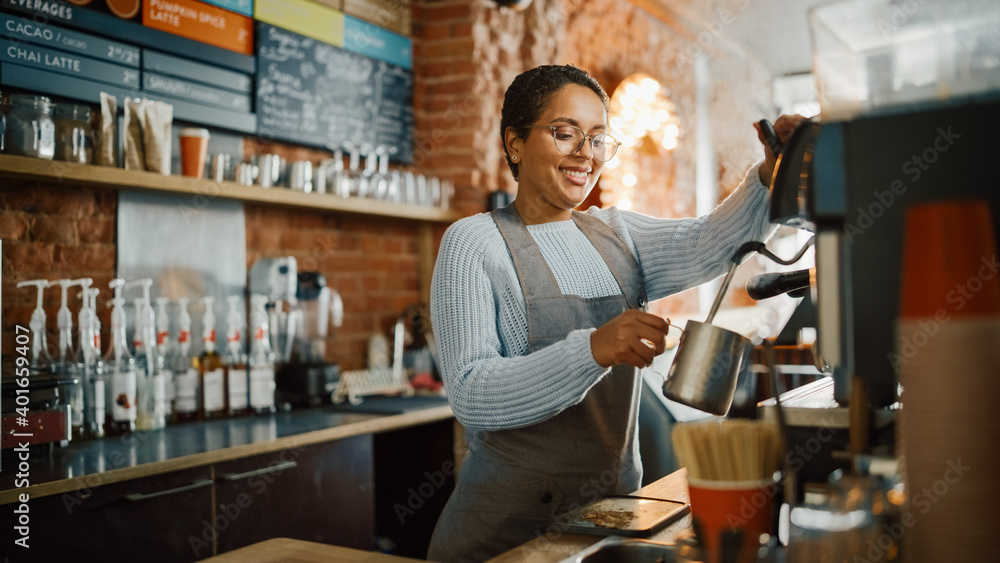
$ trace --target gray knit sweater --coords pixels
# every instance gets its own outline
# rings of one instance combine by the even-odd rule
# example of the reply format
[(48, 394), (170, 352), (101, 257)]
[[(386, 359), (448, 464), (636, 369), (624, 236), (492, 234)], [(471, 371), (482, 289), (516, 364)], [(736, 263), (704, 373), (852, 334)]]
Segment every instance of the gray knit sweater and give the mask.
[[(457, 419), (468, 429), (489, 430), (516, 428), (540, 422), (581, 401), (591, 387), (610, 370), (597, 364), (591, 352), (590, 335), (597, 327), (571, 331), (564, 340), (528, 355), (528, 330), (524, 300), (510, 254), (490, 214), (480, 214), (458, 220), (443, 236), (432, 281), (431, 314), (447, 394)], [(635, 255), (641, 267), (649, 301), (659, 299), (703, 283), (725, 273), (734, 250), (745, 241), (762, 239), (768, 232), (769, 190), (758, 180), (758, 163), (749, 170), (738, 189), (711, 213), (700, 218), (664, 219), (612, 208), (586, 211), (609, 225)], [(619, 294), (621, 290), (600, 255), (572, 220), (527, 226), (529, 232), (540, 249), (563, 293), (589, 298)]]

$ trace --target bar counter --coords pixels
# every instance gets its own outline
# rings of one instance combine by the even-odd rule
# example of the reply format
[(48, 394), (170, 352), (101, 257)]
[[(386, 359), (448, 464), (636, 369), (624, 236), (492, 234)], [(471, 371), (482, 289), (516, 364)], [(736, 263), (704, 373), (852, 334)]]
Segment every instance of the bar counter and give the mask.
[[(390, 555), (285, 538), (274, 538), (208, 559), (205, 563), (275, 563), (285, 561), (295, 561), (301, 563), (348, 562), (390, 563), (417, 560)], [(579, 552), (604, 538), (598, 536), (571, 534), (552, 534), (539, 537), (490, 560), (490, 563), (543, 563), (558, 562)], [(688, 502), (686, 470), (680, 469), (638, 490), (635, 495)], [(689, 514), (647, 539), (670, 544), (690, 534), (691, 518)]]
[(450, 419), (454, 415), (444, 398), (439, 401), (425, 400), (426, 407), (399, 414), (378, 414), (340, 411), (330, 407), (289, 411), (267, 416), (193, 422), (169, 426), (163, 429), (70, 444), (66, 447), (54, 447), (50, 455), (31, 455), (28, 487), (15, 488), (16, 459), (5, 450), (4, 460), (6, 465), (0, 475), (0, 505), (15, 502), (19, 494), (26, 493), (35, 498), (196, 467), (366, 434), (372, 434)]

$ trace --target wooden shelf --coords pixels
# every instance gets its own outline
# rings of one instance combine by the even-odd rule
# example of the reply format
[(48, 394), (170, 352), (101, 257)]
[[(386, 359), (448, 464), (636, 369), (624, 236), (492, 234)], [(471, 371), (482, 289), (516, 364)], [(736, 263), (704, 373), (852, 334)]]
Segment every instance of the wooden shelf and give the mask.
[(0, 155), (0, 177), (14, 178), (113, 189), (141, 190), (219, 198), (327, 211), (445, 223), (452, 222), (462, 217), (459, 212), (424, 206), (397, 204), (361, 198), (344, 198), (328, 194), (306, 193), (278, 187), (270, 188), (244, 185), (228, 181), (219, 182), (180, 176), (166, 176), (150, 172), (125, 170), (111, 167), (52, 161), (12, 155)]

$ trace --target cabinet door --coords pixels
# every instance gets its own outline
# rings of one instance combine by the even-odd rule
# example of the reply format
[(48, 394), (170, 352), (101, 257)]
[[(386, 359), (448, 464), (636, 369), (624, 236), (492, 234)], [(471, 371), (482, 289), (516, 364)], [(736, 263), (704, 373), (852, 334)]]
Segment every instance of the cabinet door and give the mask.
[[(195, 561), (212, 556), (211, 507), (211, 476), (209, 467), (204, 467), (101, 486), (102, 474), (93, 475), (93, 485), (85, 489), (29, 500), (29, 549), (11, 551), (15, 561), (141, 561), (145, 563)], [(11, 530), (14, 525), (16, 503), (3, 506), (4, 530)]]
[(451, 419), (382, 433), (375, 435), (376, 523), (380, 545), (392, 545), (392, 554), (421, 559), (426, 557), (430, 539), (438, 519), (453, 490), (456, 471), (454, 460), (454, 425)]
[(372, 435), (363, 435), (321, 444), (287, 449), (277, 452), (221, 463), (215, 466), (216, 484), (215, 517), (224, 525), (218, 527), (218, 549), (221, 553), (271, 538), (284, 537), (371, 550), (375, 546)]

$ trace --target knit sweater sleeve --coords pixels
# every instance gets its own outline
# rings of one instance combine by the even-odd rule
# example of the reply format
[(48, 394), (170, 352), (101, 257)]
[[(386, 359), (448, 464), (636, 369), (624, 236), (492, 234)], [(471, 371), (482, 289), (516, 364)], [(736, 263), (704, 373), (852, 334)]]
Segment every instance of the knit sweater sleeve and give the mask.
[(489, 215), (480, 215), (461, 220), (449, 228), (442, 239), (432, 281), (431, 314), (441, 362), (441, 370), (451, 405), (459, 422), (471, 429), (492, 430), (522, 427), (542, 421), (581, 401), (589, 390), (608, 370), (596, 363), (590, 349), (590, 329), (573, 331), (565, 339), (533, 353), (526, 353), (528, 335), (500, 327), (524, 326), (524, 303), (506, 245)]
[(640, 261), (649, 300), (659, 299), (704, 283), (726, 273), (733, 254), (742, 243), (753, 240), (764, 241), (773, 233), (774, 227), (769, 220), (770, 195), (768, 187), (759, 181), (757, 163), (749, 169), (738, 188), (709, 214), (696, 218), (667, 219), (652, 217), (640, 213), (620, 211), (613, 208), (596, 212), (610, 214), (605, 219), (616, 232), (631, 245)]

